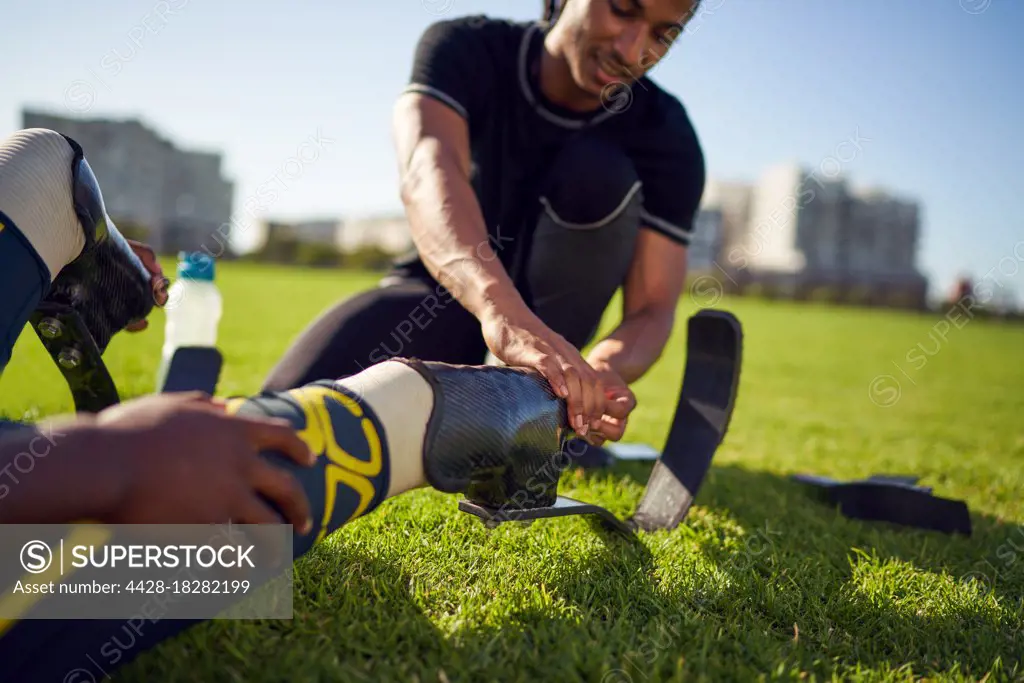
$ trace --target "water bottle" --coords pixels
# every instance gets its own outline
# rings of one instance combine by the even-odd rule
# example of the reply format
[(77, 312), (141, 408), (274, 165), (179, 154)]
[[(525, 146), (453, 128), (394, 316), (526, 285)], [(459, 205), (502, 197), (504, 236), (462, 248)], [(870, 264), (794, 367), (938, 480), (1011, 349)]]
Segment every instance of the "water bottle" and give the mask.
[(222, 314), (222, 298), (214, 280), (215, 270), (213, 257), (201, 252), (180, 252), (177, 268), (177, 279), (168, 290), (168, 300), (165, 306), (166, 315), (165, 338), (156, 386), (158, 391), (163, 387), (174, 352), (181, 347), (215, 347), (220, 319)]

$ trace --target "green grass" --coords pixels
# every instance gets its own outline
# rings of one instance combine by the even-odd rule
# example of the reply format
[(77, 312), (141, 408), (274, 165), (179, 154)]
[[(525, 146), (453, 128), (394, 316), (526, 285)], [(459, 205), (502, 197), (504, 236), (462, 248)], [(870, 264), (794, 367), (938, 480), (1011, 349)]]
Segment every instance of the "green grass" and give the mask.
[[(144, 655), (117, 678), (124, 681), (511, 681), (618, 681), (787, 679), (904, 680), (1023, 680), (1024, 626), (1024, 329), (975, 320), (939, 339), (931, 316), (726, 299), (718, 305), (736, 313), (745, 325), (745, 358), (740, 397), (729, 434), (684, 526), (626, 542), (575, 518), (487, 529), (456, 509), (456, 498), (425, 489), (400, 497), (338, 532), (296, 564), (294, 621), (206, 623)], [(219, 271), (226, 304), (222, 333), (226, 363), (221, 392), (251, 393), (300, 328), (335, 299), (374, 282), (374, 276), (230, 264)], [(804, 471), (845, 478), (881, 472), (917, 474), (940, 495), (968, 501), (975, 532), (969, 539), (849, 520), (809, 498), (787, 475)], [(0, 411), (16, 416), (41, 416), (72, 409), (68, 392), (31, 332), (20, 339), (13, 364), (0, 383)], [(667, 433), (684, 361), (684, 325), (680, 324), (662, 361), (635, 387), (640, 401), (627, 440), (660, 444)], [(650, 467), (636, 464), (596, 474), (565, 473), (561, 491), (628, 516), (640, 498)], [(157, 313), (152, 332), (115, 338), (107, 362), (126, 396), (152, 391), (163, 318)], [(898, 400), (885, 408), (871, 402), (872, 379), (885, 373), (902, 382)], [(874, 397), (891, 401), (891, 380)], [(684, 298), (680, 320), (697, 310)]]

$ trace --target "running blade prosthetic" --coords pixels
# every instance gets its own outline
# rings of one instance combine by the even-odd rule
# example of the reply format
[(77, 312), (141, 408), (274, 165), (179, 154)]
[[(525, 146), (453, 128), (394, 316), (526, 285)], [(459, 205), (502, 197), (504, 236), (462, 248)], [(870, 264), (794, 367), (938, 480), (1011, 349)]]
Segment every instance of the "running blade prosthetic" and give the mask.
[(75, 152), (72, 162), (72, 183), (68, 189), (85, 236), (85, 247), (79, 257), (59, 272), (45, 298), (30, 317), (31, 324), (71, 388), (77, 412), (96, 412), (120, 401), (116, 387), (101, 358), (113, 336), (131, 322), (143, 319), (150, 313), (155, 303), (149, 272), (107, 214), (99, 186), (79, 144), (64, 136)]

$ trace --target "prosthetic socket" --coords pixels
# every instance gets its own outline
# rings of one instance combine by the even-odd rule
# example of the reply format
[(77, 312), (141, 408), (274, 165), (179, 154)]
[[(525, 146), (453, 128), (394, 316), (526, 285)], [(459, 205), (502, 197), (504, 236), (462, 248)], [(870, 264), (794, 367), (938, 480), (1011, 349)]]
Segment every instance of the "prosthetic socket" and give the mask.
[(562, 457), (563, 445), (571, 436), (565, 403), (555, 395), (550, 386), (538, 373), (519, 368), (458, 366), (437, 362), (397, 359), (418, 371), (434, 389), (435, 403), (428, 425), (424, 448), (424, 469), (428, 482), (436, 489), (450, 493), (463, 493), (473, 502), (493, 508), (510, 507), (531, 508), (553, 505), (557, 497), (557, 484), (561, 472), (567, 464)]

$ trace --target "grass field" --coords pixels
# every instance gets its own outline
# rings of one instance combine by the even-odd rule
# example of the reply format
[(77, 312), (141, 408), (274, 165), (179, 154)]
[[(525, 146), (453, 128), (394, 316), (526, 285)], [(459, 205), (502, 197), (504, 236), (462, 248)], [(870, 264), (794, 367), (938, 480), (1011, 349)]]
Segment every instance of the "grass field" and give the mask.
[[(693, 510), (680, 529), (641, 536), (636, 544), (608, 535), (579, 518), (487, 528), (456, 509), (456, 498), (425, 489), (397, 498), (335, 534), (296, 564), (295, 620), (286, 622), (203, 624), (143, 656), (118, 676), (121, 681), (592, 681), (606, 683), (693, 680), (799, 679), (804, 680), (1024, 680), (1024, 329), (975, 320), (940, 337), (931, 316), (726, 299), (717, 304), (739, 316), (745, 327), (745, 363), (733, 425)], [(226, 363), (221, 392), (251, 393), (296, 333), (327, 304), (374, 281), (375, 276), (229, 264), (218, 271), (225, 302), (222, 336)], [(975, 532), (969, 539), (853, 521), (812, 500), (787, 477), (798, 471), (851, 478), (880, 472), (918, 474), (940, 495), (968, 501)], [(0, 386), (0, 411), (18, 418), (71, 410), (70, 395), (31, 331), (22, 337)], [(661, 444), (672, 414), (684, 360), (684, 325), (680, 324), (664, 358), (635, 388), (640, 402), (626, 440)], [(150, 333), (117, 336), (107, 354), (107, 363), (126, 396), (152, 391), (164, 319), (157, 313)], [(561, 491), (628, 515), (639, 500), (650, 467), (636, 464), (597, 474), (565, 473)], [(686, 297), (680, 303), (680, 321), (697, 309)]]

